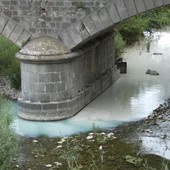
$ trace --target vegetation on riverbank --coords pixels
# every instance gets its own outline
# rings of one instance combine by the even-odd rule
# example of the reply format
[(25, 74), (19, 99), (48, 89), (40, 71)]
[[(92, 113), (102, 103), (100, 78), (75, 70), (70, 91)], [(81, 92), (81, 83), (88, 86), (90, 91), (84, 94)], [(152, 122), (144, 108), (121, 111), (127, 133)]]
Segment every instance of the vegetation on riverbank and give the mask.
[[(126, 133), (116, 132), (118, 133), (110, 132), (97, 132), (95, 131), (88, 134), (80, 134), (75, 136), (60, 138), (53, 138), (53, 139), (42, 137), (34, 139), (22, 139), (23, 146), (21, 151), (25, 154), (25, 159), (19, 164), (15, 164), (17, 168), (15, 168), (21, 170), (23, 169), (40, 170), (45, 169), (56, 170), (54, 169), (67, 170), (130, 170), (169, 170), (169, 161), (159, 156), (154, 155), (150, 154), (143, 154), (139, 152), (141, 146), (141, 142), (134, 143), (129, 141), (133, 136), (134, 128), (126, 126)], [(128, 137), (128, 141), (124, 138)]]
[(20, 87), (20, 80), (21, 82), (20, 73), (20, 67), (19, 62), (15, 57), (16, 52), (18, 52), (20, 48), (13, 43), (5, 38), (6, 37), (0, 36), (0, 69), (0, 76), (3, 76), (9, 79), (11, 83), (11, 84), (14, 88), (19, 89)]
[(115, 38), (116, 52), (116, 58), (120, 57), (121, 53), (122, 53), (125, 46), (128, 45), (132, 45), (137, 42), (138, 42), (145, 37), (144, 36), (143, 31), (147, 31), (151, 33), (153, 29), (159, 29), (165, 26), (170, 25), (170, 7), (161, 7), (163, 8), (156, 9), (149, 11), (148, 11), (137, 16), (135, 16), (121, 23), (117, 26), (118, 33)]
[(10, 170), (11, 168), (11, 164), (13, 157), (16, 153), (17, 152), (18, 138), (16, 134), (13, 131), (10, 126), (11, 125), (12, 117), (12, 113), (10, 112), (10, 108), (7, 103), (5, 99), (2, 99), (1, 95), (0, 98), (0, 170)]

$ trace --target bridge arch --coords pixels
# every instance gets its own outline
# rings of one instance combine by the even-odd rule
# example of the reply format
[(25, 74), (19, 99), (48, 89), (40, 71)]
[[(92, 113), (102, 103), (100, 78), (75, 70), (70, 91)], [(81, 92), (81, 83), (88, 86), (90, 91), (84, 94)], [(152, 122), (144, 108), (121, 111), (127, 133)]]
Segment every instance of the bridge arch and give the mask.
[(26, 42), (32, 35), (32, 33), (25, 28), (20, 24), (14, 21), (14, 20), (3, 14), (0, 14), (0, 34), (1, 34), (8, 39), (12, 41), (12, 42), (20, 47), (22, 47), (24, 42)]
[(59, 36), (61, 40), (69, 49), (74, 50), (78, 48), (89, 41), (105, 33), (106, 33), (112, 29), (114, 25), (122, 21), (131, 17), (139, 14), (146, 11), (160, 7), (165, 6), (170, 4), (170, 0), (111, 0), (111, 2), (106, 5), (107, 6), (101, 8), (80, 20), (74, 23), (66, 29), (61, 32)]

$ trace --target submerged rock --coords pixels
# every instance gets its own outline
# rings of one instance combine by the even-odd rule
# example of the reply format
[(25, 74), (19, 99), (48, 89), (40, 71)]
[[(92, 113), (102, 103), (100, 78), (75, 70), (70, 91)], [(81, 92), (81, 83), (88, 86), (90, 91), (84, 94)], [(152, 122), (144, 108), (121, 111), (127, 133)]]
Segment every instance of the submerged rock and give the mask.
[(157, 71), (148, 69), (145, 74), (155, 75), (159, 75), (159, 73)]

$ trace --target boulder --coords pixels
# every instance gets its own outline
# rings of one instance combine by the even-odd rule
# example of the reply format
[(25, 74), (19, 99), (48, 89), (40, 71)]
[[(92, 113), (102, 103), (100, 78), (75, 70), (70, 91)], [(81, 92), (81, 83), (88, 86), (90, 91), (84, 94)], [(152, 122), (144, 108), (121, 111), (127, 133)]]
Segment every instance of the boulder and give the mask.
[(159, 75), (159, 73), (157, 71), (148, 69), (145, 74), (155, 75)]

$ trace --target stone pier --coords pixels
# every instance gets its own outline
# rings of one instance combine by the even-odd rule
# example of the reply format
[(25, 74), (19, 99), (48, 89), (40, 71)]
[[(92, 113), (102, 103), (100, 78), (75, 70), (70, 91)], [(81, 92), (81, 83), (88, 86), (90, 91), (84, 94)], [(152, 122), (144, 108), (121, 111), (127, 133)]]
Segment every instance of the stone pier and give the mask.
[(87, 44), (83, 49), (72, 52), (60, 42), (53, 38), (47, 36), (43, 36), (35, 39), (28, 43), (16, 56), (20, 60), (21, 66), (21, 79), (22, 91), (18, 101), (19, 108), (18, 112), (18, 116), (24, 119), (40, 121), (48, 121), (65, 119), (73, 116), (113, 83), (119, 78), (119, 72), (116, 67), (115, 64), (114, 38), (112, 32), (110, 34)]

